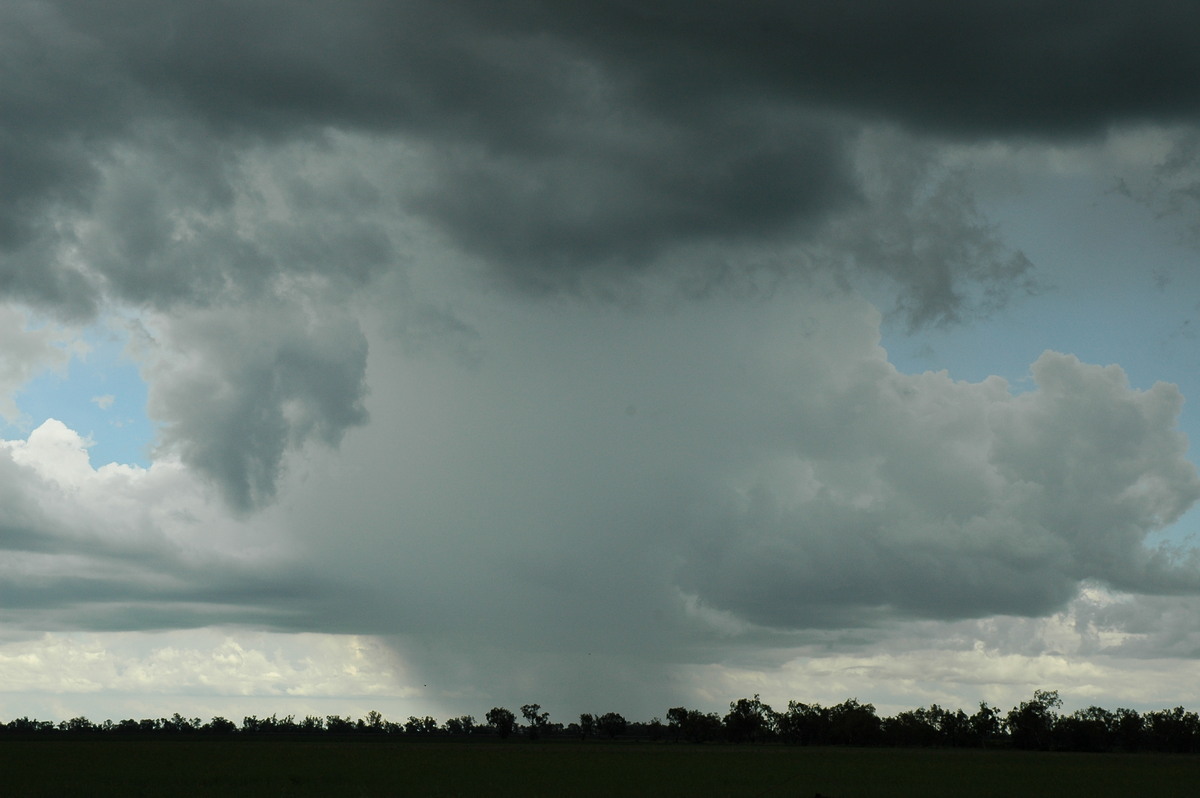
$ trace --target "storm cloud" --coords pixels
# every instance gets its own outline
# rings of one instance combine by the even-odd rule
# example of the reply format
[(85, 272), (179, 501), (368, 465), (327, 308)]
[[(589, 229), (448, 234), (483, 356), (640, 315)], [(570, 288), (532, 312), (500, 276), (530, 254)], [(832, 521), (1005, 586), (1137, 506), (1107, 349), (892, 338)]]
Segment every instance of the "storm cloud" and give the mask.
[[(970, 166), (988, 159), (1083, 160), (1128, 131), (1152, 130), (1164, 151), (1109, 183), (1164, 215), (1194, 212), (1200, 13), (1181, 2), (1097, 3), (1071, 9), (1040, 2), (550, 2), (211, 2), (17, 0), (0, 10), (0, 415), (16, 417), (18, 391), (38, 372), (68, 364), (89, 324), (120, 329), (148, 387), (148, 413), (159, 426), (151, 468), (90, 463), (84, 433), (42, 418), (0, 448), (4, 616), (11, 629), (165, 629), (217, 625), (381, 636), (445, 696), (484, 700), (546, 685), (562, 701), (627, 692), (639, 706), (663, 694), (671, 668), (842, 636), (886, 637), (891, 624), (960, 625), (1061, 614), (1091, 587), (1184, 606), (1200, 591), (1195, 556), (1155, 539), (1200, 498), (1200, 481), (1178, 424), (1184, 397), (1173, 384), (1134, 387), (1123, 368), (1049, 350), (1030, 359), (1029, 384), (900, 371), (879, 341), (889, 319), (910, 332), (968, 324), (1054, 290), (977, 197)], [(1111, 610), (1114, 626), (1148, 624), (1135, 610)]]

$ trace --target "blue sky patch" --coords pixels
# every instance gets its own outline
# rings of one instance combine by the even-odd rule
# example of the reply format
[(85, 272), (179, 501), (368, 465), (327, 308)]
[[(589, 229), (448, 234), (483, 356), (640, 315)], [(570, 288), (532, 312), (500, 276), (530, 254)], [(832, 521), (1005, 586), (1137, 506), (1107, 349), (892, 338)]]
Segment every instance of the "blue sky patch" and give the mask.
[(92, 465), (97, 468), (111, 462), (148, 467), (156, 429), (146, 413), (148, 391), (136, 365), (123, 354), (123, 342), (110, 336), (86, 335), (85, 339), (90, 348), (83, 356), (75, 356), (62, 371), (47, 370), (27, 383), (15, 396), (22, 417), (4, 426), (5, 438), (22, 438), (49, 418), (57, 419), (93, 443), (88, 452)]

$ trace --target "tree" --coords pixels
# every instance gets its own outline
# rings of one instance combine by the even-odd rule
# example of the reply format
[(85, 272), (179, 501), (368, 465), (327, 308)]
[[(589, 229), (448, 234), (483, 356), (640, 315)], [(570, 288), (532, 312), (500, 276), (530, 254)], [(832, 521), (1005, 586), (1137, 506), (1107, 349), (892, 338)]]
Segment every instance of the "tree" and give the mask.
[(610, 739), (624, 734), (628, 726), (627, 720), (620, 714), (614, 712), (610, 712), (605, 714), (596, 720), (596, 724), (599, 730)]
[(325, 728), (327, 732), (334, 733), (346, 733), (354, 731), (354, 725), (349, 718), (335, 715), (326, 716)]
[(528, 736), (532, 739), (537, 739), (548, 724), (549, 720), (549, 716), (547, 712), (540, 712), (541, 708), (539, 704), (528, 704), (521, 707), (522, 714), (528, 724)]
[(199, 718), (188, 719), (183, 717), (178, 713), (174, 713), (172, 717), (168, 719), (161, 719), (159, 723), (161, 730), (173, 733), (178, 733), (193, 732), (201, 728), (202, 724)]
[(933, 746), (944, 746), (963, 747), (973, 743), (969, 717), (961, 710), (951, 712), (933, 703), (930, 707), (900, 712), (895, 716), (882, 721), (883, 741), (892, 745), (926, 747)]
[(927, 747), (940, 744), (940, 733), (929, 711), (923, 708), (899, 712), (893, 717), (884, 720), (882, 726), (884, 738), (888, 744), (907, 747)]
[(1145, 713), (1144, 717), (1147, 735), (1152, 746), (1157, 750), (1166, 752), (1181, 753), (1195, 752), (1200, 745), (1200, 718), (1196, 713), (1187, 711), (1180, 705), (1174, 708)]
[(221, 734), (228, 734), (238, 730), (235, 723), (221, 716), (215, 716), (202, 729), (207, 732)]
[(97, 727), (89, 720), (85, 717), (79, 716), (66, 721), (61, 722), (59, 725), (60, 730), (75, 733), (92, 732), (97, 730)]
[(590, 736), (594, 736), (596, 729), (596, 719), (591, 713), (584, 713), (580, 715), (579, 728), (579, 735), (581, 739), (585, 739)]
[(777, 716), (777, 725), (780, 734), (786, 742), (794, 744), (811, 745), (827, 744), (830, 737), (830, 713), (819, 704), (810, 705), (795, 701), (790, 701), (786, 712)]
[(721, 730), (721, 718), (714, 713), (704, 713), (698, 710), (689, 710), (683, 707), (676, 707), (668, 710), (667, 714), (668, 722), (668, 728), (672, 731), (673, 739), (677, 740), (681, 738), (694, 743), (704, 742), (716, 738)]
[(726, 735), (731, 742), (762, 742), (773, 736), (776, 731), (776, 714), (769, 705), (763, 703), (756, 693), (752, 699), (743, 698), (730, 703), (730, 711), (723, 720)]
[(488, 724), (492, 726), (498, 736), (502, 738), (507, 738), (512, 732), (515, 726), (516, 720), (514, 713), (505, 708), (495, 707), (486, 713), (485, 718)]
[(829, 709), (830, 732), (834, 743), (844, 745), (870, 745), (877, 742), (881, 735), (881, 723), (872, 704), (862, 704), (854, 697)]
[(410, 716), (404, 725), (404, 730), (406, 734), (411, 734), (430, 735), (436, 733), (438, 724), (436, 720), (432, 717), (428, 716), (421, 718)]
[(1139, 751), (1143, 744), (1144, 732), (1144, 721), (1141, 715), (1134, 710), (1126, 708), (1118, 708), (1115, 712), (1113, 733), (1116, 744), (1126, 751), (1133, 752)]
[(474, 731), (475, 725), (475, 720), (473, 716), (469, 715), (462, 716), (448, 719), (445, 723), (446, 731), (450, 734), (456, 736), (470, 735)]
[(1076, 751), (1102, 752), (1112, 749), (1117, 717), (1111, 712), (1098, 706), (1091, 706), (1086, 709), (1078, 710), (1070, 715), (1058, 719), (1055, 726), (1055, 747)]
[(935, 704), (930, 706), (928, 713), (929, 722), (938, 730), (939, 744), (960, 747), (968, 746), (972, 742), (971, 738), (970, 719), (961, 709), (951, 712)]
[(688, 714), (688, 710), (683, 707), (674, 707), (667, 710), (667, 725), (672, 734), (672, 739), (677, 741), (681, 738)]
[(8, 732), (20, 734), (38, 734), (55, 731), (56, 727), (54, 723), (50, 721), (41, 721), (24, 716), (12, 720), (4, 726)]
[(1062, 702), (1057, 691), (1035, 690), (1033, 698), (1012, 709), (1006, 716), (1006, 723), (1014, 746), (1025, 749), (1048, 750), (1051, 744), (1053, 732), (1058, 716), (1055, 710), (1061, 706)]
[(980, 702), (978, 711), (969, 718), (967, 722), (969, 733), (974, 742), (985, 748), (1001, 736), (1003, 729), (999, 708), (989, 706), (986, 702)]

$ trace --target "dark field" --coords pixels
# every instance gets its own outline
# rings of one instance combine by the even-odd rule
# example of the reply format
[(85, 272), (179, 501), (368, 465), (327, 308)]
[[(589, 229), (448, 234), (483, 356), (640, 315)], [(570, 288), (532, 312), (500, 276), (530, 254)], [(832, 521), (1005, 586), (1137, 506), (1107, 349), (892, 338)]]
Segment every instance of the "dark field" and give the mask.
[(329, 796), (605, 796), (783, 796), (809, 798), (818, 792), (833, 798), (964, 798), (1054, 796), (1190, 798), (1200, 793), (1200, 757), (1180, 755), (1064, 754), (1007, 751), (814, 748), (668, 744), (486, 743), (375, 741), (117, 740), (38, 741), (0, 740), (0, 794), (7, 796)]

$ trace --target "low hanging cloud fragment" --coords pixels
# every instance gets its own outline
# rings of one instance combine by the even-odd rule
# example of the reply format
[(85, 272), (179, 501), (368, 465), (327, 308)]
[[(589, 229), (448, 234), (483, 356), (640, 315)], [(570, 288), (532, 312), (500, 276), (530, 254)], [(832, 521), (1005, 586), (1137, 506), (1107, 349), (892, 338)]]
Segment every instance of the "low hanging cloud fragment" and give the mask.
[(319, 317), (301, 305), (261, 305), (244, 310), (203, 311), (165, 321), (150, 371), (149, 412), (165, 422), (160, 445), (163, 453), (176, 454), (182, 462), (214, 482), (233, 509), (247, 512), (273, 500), (285, 455), (312, 442), (336, 447), (347, 429), (367, 422), (364, 404), (367, 343), (357, 323), (344, 312), (327, 310)]

